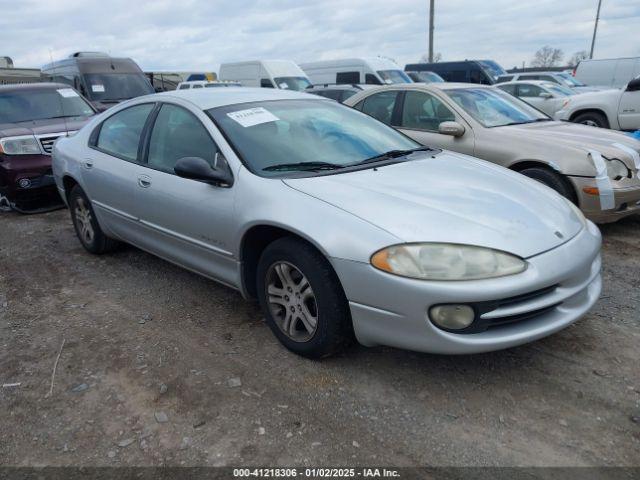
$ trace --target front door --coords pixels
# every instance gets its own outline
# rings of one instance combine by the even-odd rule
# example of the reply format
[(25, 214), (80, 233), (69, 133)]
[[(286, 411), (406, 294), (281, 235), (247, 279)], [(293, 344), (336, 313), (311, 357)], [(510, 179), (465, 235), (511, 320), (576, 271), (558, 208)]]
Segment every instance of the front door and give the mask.
[[(474, 133), (464, 120), (453, 112), (442, 100), (427, 92), (415, 90), (410, 90), (405, 92), (401, 110), (397, 114), (395, 122), (399, 130), (423, 145), (438, 147), (473, 156), (475, 144)], [(438, 133), (440, 124), (447, 121), (456, 121), (465, 127), (465, 133), (459, 137)]]
[(174, 261), (190, 269), (233, 285), (237, 279), (237, 265), (232, 253), (232, 231), (234, 203), (234, 189), (180, 177), (175, 174), (174, 167), (178, 160), (185, 157), (201, 157), (213, 165), (224, 160), (211, 136), (201, 121), (195, 114), (180, 106), (166, 103), (159, 110), (149, 136), (146, 167), (138, 179), (140, 221), (148, 231), (143, 247), (166, 259)]

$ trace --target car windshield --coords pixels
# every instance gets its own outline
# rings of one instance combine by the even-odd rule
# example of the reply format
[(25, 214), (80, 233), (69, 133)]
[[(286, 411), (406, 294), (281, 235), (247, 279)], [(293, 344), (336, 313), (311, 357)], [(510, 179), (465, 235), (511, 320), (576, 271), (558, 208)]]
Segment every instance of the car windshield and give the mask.
[(571, 87), (581, 87), (586, 86), (585, 84), (581, 82), (576, 79), (571, 75), (567, 73), (559, 73), (558, 75), (560, 76), (565, 83), (566, 84)]
[(508, 74), (499, 64), (494, 61), (490, 60), (484, 60), (477, 62), (486, 70), (488, 70), (493, 78), (496, 79), (501, 76)]
[(544, 83), (543, 86), (555, 94), (562, 96), (571, 96), (577, 93), (570, 88), (562, 85), (549, 82), (550, 83)]
[(278, 77), (273, 79), (279, 89), (287, 89), (299, 91), (303, 91), (307, 88), (311, 86), (310, 81), (305, 77)]
[(91, 100), (98, 101), (116, 101), (128, 99), (154, 93), (154, 90), (147, 78), (143, 74), (131, 73), (102, 73), (98, 74), (85, 74), (84, 78), (87, 89), (87, 95)]
[(431, 83), (443, 83), (444, 79), (436, 73), (428, 71), (422, 71), (420, 72), (412, 72), (412, 78), (418, 82)]
[(414, 83), (411, 79), (404, 71), (400, 70), (378, 70), (377, 73), (385, 84), (404, 83)]
[(261, 176), (280, 176), (286, 171), (304, 170), (306, 166), (320, 165), (342, 167), (352, 165), (391, 151), (415, 149), (420, 145), (388, 126), (358, 111), (329, 100), (312, 100), (303, 99), (258, 102), (214, 108), (207, 112), (223, 132), (250, 170)]
[(548, 116), (509, 94), (498, 89), (488, 88), (466, 88), (446, 90), (450, 98), (476, 120), (486, 127), (495, 127), (551, 120)]
[(71, 88), (49, 88), (45, 89), (28, 89), (10, 92), (0, 92), (0, 123), (15, 123), (56, 118), (87, 116), (93, 115), (94, 111), (90, 105)]

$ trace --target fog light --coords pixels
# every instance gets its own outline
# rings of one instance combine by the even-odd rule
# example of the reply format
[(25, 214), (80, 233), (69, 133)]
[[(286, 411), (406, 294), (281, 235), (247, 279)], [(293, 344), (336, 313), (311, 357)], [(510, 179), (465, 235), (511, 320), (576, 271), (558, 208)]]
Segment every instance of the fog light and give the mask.
[(21, 188), (29, 188), (31, 185), (31, 180), (27, 178), (21, 178), (18, 183)]
[(475, 311), (470, 306), (464, 305), (441, 305), (430, 308), (429, 314), (431, 321), (441, 328), (452, 330), (459, 330), (467, 328), (474, 321), (475, 315)]

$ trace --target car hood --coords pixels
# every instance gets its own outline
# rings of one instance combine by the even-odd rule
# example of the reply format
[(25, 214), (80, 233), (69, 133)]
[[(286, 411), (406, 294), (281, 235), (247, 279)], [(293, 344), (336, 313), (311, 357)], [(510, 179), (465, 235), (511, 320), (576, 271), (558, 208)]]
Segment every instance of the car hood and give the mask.
[(608, 158), (618, 158), (624, 161), (630, 169), (635, 169), (633, 160), (631, 156), (614, 145), (619, 144), (640, 152), (640, 142), (629, 136), (616, 131), (567, 122), (550, 121), (537, 123), (499, 127), (500, 135), (510, 135), (514, 140), (538, 141), (542, 148), (548, 149), (552, 145), (558, 155), (558, 149), (564, 147), (578, 150), (586, 155), (589, 150), (595, 150)]
[(71, 117), (64, 119), (50, 119), (38, 120), (14, 123), (8, 123), (0, 124), (0, 138), (12, 136), (33, 135), (43, 135), (55, 133), (60, 133), (79, 130), (91, 117)]
[(525, 258), (550, 250), (567, 241), (578, 233), (584, 223), (563, 198), (550, 189), (514, 172), (464, 155), (444, 152), (436, 156), (353, 172), (284, 180), (288, 186), (348, 212), (390, 233), (404, 242), (443, 242), (478, 245), (509, 252)]

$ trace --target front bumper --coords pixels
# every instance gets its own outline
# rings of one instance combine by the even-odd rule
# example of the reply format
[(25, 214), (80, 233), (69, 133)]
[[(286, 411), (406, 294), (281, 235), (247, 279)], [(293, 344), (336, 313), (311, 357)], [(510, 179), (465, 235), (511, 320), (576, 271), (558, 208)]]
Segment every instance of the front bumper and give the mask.
[(51, 157), (47, 155), (34, 155), (14, 156), (0, 155), (0, 195), (5, 198), (13, 209), (21, 212), (30, 213), (58, 208), (62, 203), (56, 187), (51, 167)]
[[(345, 290), (349, 302), (355, 333), (359, 342), (366, 346), (383, 345), (424, 352), (443, 354), (468, 354), (503, 349), (526, 343), (547, 336), (568, 326), (589, 311), (599, 297), (602, 286), (600, 272), (601, 265), (600, 254), (601, 236), (596, 226), (588, 221), (588, 226), (572, 239), (555, 249), (528, 259), (528, 269), (521, 274), (494, 279), (456, 282), (432, 282), (403, 278), (380, 271), (368, 264), (333, 258), (332, 262)], [(517, 315), (528, 316), (525, 320), (494, 326), (480, 333), (466, 334), (446, 332), (433, 325), (428, 317), (429, 308), (435, 304), (458, 303), (472, 304), (513, 298), (524, 294), (525, 300), (505, 304), (482, 316), (496, 321)], [(543, 295), (529, 297), (525, 295), (541, 290)]]
[(596, 185), (594, 178), (574, 177), (569, 177), (574, 185), (579, 197), (579, 204), (580, 208), (587, 218), (597, 223), (611, 223), (633, 214), (640, 214), (640, 182), (634, 180), (635, 185), (628, 186), (620, 188), (613, 188), (614, 200), (614, 209), (602, 210), (599, 196), (584, 193), (583, 189), (589, 187), (595, 187)]

